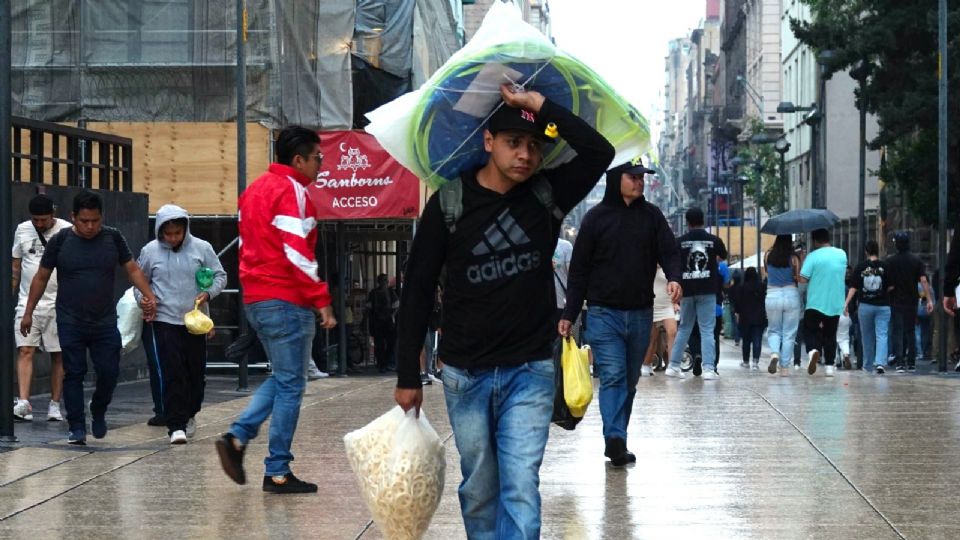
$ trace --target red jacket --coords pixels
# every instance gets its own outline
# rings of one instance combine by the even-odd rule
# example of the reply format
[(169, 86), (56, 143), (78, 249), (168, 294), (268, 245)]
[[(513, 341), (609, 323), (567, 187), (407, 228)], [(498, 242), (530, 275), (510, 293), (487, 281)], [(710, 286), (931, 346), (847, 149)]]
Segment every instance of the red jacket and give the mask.
[(317, 236), (315, 207), (305, 191), (311, 180), (289, 166), (273, 163), (268, 170), (241, 194), (238, 204), (240, 274), (244, 303), (248, 304), (267, 300), (283, 300), (300, 306), (321, 308), (332, 304), (327, 284), (319, 278), (315, 250)]

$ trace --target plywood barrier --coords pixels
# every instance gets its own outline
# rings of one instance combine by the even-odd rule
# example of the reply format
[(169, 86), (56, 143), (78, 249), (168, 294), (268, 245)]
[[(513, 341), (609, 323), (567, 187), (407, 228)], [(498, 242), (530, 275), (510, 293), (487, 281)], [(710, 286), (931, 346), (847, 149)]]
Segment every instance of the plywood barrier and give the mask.
[[(162, 204), (173, 203), (183, 207), (193, 214), (216, 215), (236, 215), (236, 127), (234, 123), (108, 122), (87, 124), (89, 129), (131, 138), (134, 146), (134, 191), (148, 193), (150, 213), (155, 212)], [(261, 125), (250, 123), (247, 127), (247, 180), (248, 184), (265, 171), (269, 163), (269, 130)]]

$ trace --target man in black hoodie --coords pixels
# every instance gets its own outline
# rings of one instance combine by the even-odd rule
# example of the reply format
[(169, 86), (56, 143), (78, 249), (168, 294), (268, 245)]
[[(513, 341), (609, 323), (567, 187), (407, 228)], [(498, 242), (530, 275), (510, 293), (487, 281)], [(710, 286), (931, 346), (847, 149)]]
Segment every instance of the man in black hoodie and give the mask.
[[(419, 371), (419, 358), (442, 268), (446, 269), (442, 303), (444, 332), (438, 355), (445, 366), (441, 374), (448, 413), (461, 459), (460, 505), (468, 538), (540, 538), (539, 471), (548, 435), (554, 400), (554, 370), (552, 356), (556, 304), (551, 260), (558, 238), (562, 217), (589, 193), (615, 154), (610, 144), (585, 122), (535, 91), (514, 93), (506, 86), (500, 88), (504, 104), (491, 115), (484, 136), (484, 147), (491, 157), (485, 166), (460, 176), (462, 212), (452, 225), (440, 202), (440, 193), (432, 195), (425, 207), (409, 256), (399, 315), (398, 380), (395, 399), (404, 410), (420, 407), (423, 396)], [(545, 134), (556, 131), (576, 153), (576, 158), (556, 168), (540, 172)], [(554, 207), (550, 209), (534, 186), (542, 186), (548, 181)]]
[(626, 448), (627, 431), (635, 393), (651, 332), (654, 283), (658, 264), (664, 269), (672, 302), (679, 302), (681, 295), (679, 263), (676, 239), (661, 211), (643, 197), (644, 175), (653, 171), (644, 167), (640, 157), (607, 171), (605, 198), (585, 215), (575, 245), (569, 273), (566, 305), (557, 331), (567, 337), (585, 299), (588, 304), (586, 337), (592, 349), (600, 381), (599, 396), (606, 455), (616, 467), (637, 460)]

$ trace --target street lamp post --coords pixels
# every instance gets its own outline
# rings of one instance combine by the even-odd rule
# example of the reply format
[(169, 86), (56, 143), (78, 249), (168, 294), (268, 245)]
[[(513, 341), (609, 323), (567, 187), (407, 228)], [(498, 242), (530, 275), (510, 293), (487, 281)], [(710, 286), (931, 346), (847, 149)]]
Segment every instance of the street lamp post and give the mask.
[[(756, 177), (756, 182), (754, 202), (755, 206), (755, 222), (757, 263), (757, 270), (760, 271), (760, 262), (762, 258), (761, 235), (760, 229), (761, 211), (762, 177), (762, 173), (764, 168), (763, 164), (759, 162), (754, 162), (753, 167)], [(742, 263), (740, 268), (744, 269)]]
[(780, 155), (780, 168), (781, 188), (779, 209), (781, 213), (786, 211), (786, 200), (787, 180), (785, 164), (785, 154), (790, 150), (791, 146), (789, 142), (785, 138), (781, 137), (774, 144), (775, 151)]
[(857, 249), (859, 262), (865, 257), (864, 247), (866, 240), (865, 205), (866, 147), (866, 119), (867, 97), (867, 80), (872, 65), (866, 61), (860, 61), (856, 67), (850, 71), (850, 76), (859, 82), (859, 173)]

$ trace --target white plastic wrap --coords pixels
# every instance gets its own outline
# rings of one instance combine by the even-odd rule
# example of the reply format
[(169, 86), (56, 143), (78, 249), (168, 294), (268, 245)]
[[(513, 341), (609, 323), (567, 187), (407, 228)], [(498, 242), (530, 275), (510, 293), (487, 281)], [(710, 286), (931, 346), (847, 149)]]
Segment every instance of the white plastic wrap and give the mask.
[(117, 304), (117, 313), (118, 317), (117, 322), (122, 344), (122, 354), (126, 354), (136, 349), (140, 345), (143, 320), (143, 313), (137, 302), (133, 291), (133, 287), (127, 289)]
[(407, 414), (398, 406), (361, 428), (348, 434), (344, 438), (348, 459), (357, 477), (361, 492), (376, 524), (387, 540), (413, 540), (422, 538), (438, 505), (443, 490), (445, 470), (444, 446), (422, 411), (418, 418), (412, 408)]

